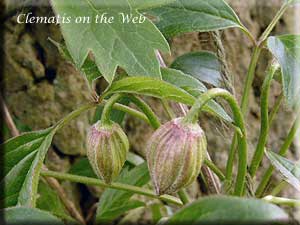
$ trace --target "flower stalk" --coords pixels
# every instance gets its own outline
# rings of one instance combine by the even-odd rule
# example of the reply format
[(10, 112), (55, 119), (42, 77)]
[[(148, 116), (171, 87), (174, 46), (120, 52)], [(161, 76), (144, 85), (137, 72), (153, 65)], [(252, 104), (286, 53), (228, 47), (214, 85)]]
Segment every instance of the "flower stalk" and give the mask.
[(182, 206), (182, 202), (178, 198), (168, 195), (163, 195), (159, 196), (154, 192), (150, 190), (143, 188), (121, 183), (115, 182), (108, 184), (98, 179), (81, 176), (74, 175), (66, 173), (51, 171), (42, 170), (40, 175), (47, 177), (53, 177), (59, 180), (67, 180), (73, 182), (89, 185), (99, 186), (100, 187), (109, 188), (126, 191), (131, 192), (137, 194), (139, 194), (156, 199), (158, 199), (175, 205)]
[(239, 159), (238, 166), (238, 172), (236, 180), (234, 194), (238, 196), (243, 195), (244, 191), (245, 183), (245, 179), (247, 171), (247, 152), (246, 131), (243, 116), (238, 104), (233, 96), (227, 91), (223, 89), (218, 88), (214, 88), (201, 95), (200, 97), (193, 106), (185, 118), (185, 121), (194, 123), (197, 122), (199, 112), (208, 101), (212, 99), (217, 97), (221, 97), (225, 99), (229, 104), (232, 110), (234, 117), (235, 123), (240, 129), (243, 135), (241, 136), (237, 136), (239, 151), (238, 155)]

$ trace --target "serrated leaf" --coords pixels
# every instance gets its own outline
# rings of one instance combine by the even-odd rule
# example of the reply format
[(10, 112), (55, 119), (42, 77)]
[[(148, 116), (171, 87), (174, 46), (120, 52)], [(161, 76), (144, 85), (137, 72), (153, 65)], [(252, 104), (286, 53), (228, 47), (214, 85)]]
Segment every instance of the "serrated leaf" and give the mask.
[(296, 190), (300, 191), (300, 165), (297, 165), (289, 160), (271, 151), (265, 151), (266, 154), (271, 163), (284, 177), (286, 181), (287, 182), (293, 186)]
[[(162, 74), (163, 80), (176, 86), (185, 90), (192, 95), (197, 98), (203, 93), (207, 91), (207, 89), (204, 84), (203, 84), (198, 80), (193, 77), (182, 72), (178, 70), (167, 68), (163, 68), (162, 70)], [(232, 118), (228, 115), (224, 109), (218, 103), (213, 100), (210, 100), (204, 108), (205, 111), (213, 114), (230, 123), (233, 122)]]
[(13, 138), (2, 144), (1, 149), (4, 150), (2, 162), (4, 172), (1, 176), (0, 184), (5, 188), (5, 192), (0, 202), (6, 207), (14, 206), (18, 204), (19, 206), (34, 207), (36, 200), (36, 192), (37, 194), (39, 176), (43, 161), (53, 138), (54, 132), (52, 128), (49, 128), (45, 130), (26, 133), (20, 136)]
[(175, 69), (180, 70), (186, 74), (188, 74), (201, 81), (212, 85), (216, 87), (220, 87), (222, 82), (221, 67), (220, 63), (217, 57), (214, 53), (205, 51), (201, 51), (203, 52), (193, 52), (185, 54), (175, 59), (175, 60), (170, 67)]
[(195, 31), (200, 32), (205, 32), (217, 30), (234, 27), (239, 27), (245, 29), (241, 23), (239, 19), (235, 13), (225, 1), (221, 0), (176, 0), (175, 2), (165, 6), (155, 9), (146, 12), (158, 18), (158, 22), (156, 24), (158, 27), (167, 38), (169, 38), (182, 33)]
[[(98, 68), (94, 61), (92, 61), (88, 56), (85, 61), (80, 70), (81, 72), (88, 82), (90, 88), (91, 88), (93, 81), (101, 77), (102, 76), (98, 69)], [(55, 41), (49, 38), (49, 39), (53, 45), (54, 44), (57, 48), (60, 54), (68, 61), (75, 65), (75, 63), (72, 58), (66, 46)]]
[[(111, 189), (106, 189), (102, 195), (100, 199), (99, 204), (96, 215), (96, 220), (99, 224), (99, 222), (111, 221), (124, 213), (129, 209), (131, 209), (142, 206), (142, 202), (135, 202), (129, 201), (134, 193), (123, 191)], [(140, 187), (148, 183), (150, 178), (147, 165), (148, 164), (144, 163), (136, 167), (129, 171), (128, 168), (124, 168), (121, 173), (117, 180), (118, 182), (132, 185)]]
[(234, 224), (238, 225), (245, 224), (274, 224), (274, 222), (279, 222), (288, 221), (288, 215), (280, 208), (275, 205), (267, 203), (265, 201), (254, 199), (248, 199), (235, 197), (217, 196), (211, 197), (205, 197), (192, 203), (180, 210), (171, 217), (165, 224), (195, 224), (199, 225), (216, 224), (222, 225), (223, 224)]
[(54, 190), (50, 188), (50, 186), (43, 181), (40, 181), (39, 184), (38, 188), (38, 192), (39, 198), (38, 196), (36, 207), (42, 210), (47, 211), (56, 216), (59, 218), (75, 223), (76, 223), (76, 219), (75, 221), (68, 213), (65, 208), (65, 207), (57, 194)]
[(268, 38), (267, 43), (269, 49), (281, 65), (282, 73), (283, 91), (289, 105), (293, 106), (299, 101), (300, 89), (300, 35), (283, 35), (281, 36), (273, 36)]
[(1, 211), (2, 216), (4, 213), (5, 224), (9, 225), (24, 224), (43, 224), (60, 225), (64, 225), (64, 223), (59, 219), (48, 212), (38, 209), (34, 208), (18, 207), (10, 207), (12, 208), (7, 208)]
[[(163, 36), (151, 21), (147, 17), (143, 23), (124, 22), (121, 14), (137, 17), (143, 16), (130, 4), (135, 1), (117, 0), (104, 2), (97, 0), (63, 0), (51, 0), (55, 13), (61, 15), (66, 14), (71, 17), (71, 23), (62, 23), (61, 27), (64, 38), (69, 51), (76, 65), (81, 68), (89, 52), (93, 53), (96, 63), (101, 73), (110, 84), (113, 80), (118, 65), (121, 67), (130, 75), (161, 77), (158, 59), (156, 59), (155, 50), (159, 49), (165, 52), (169, 52), (169, 47), (167, 42)], [(95, 23), (96, 15), (100, 17), (105, 13), (106, 16), (115, 18), (113, 23)], [(75, 18), (84, 17), (90, 17), (90, 23), (75, 23)], [(142, 1), (138, 1), (136, 7), (140, 8)]]

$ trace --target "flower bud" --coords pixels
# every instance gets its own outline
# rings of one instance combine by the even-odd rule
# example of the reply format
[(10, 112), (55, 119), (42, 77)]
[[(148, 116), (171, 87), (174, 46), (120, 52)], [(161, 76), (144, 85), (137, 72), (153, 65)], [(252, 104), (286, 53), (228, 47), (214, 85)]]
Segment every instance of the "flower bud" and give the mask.
[(204, 132), (198, 124), (192, 124), (184, 123), (182, 118), (177, 118), (168, 122), (155, 131), (155, 132), (150, 139), (147, 145), (147, 160), (150, 173), (156, 191), (158, 195), (167, 194), (172, 194), (189, 185), (195, 180), (200, 172), (201, 166), (205, 156), (207, 145), (205, 134)]
[(113, 123), (108, 125), (104, 125), (99, 121), (93, 125), (88, 133), (87, 138), (87, 155), (90, 163), (93, 169), (97, 176), (101, 178), (107, 183), (111, 183), (119, 174), (125, 162), (127, 153), (129, 149), (129, 143), (126, 135), (121, 128), (117, 123)]

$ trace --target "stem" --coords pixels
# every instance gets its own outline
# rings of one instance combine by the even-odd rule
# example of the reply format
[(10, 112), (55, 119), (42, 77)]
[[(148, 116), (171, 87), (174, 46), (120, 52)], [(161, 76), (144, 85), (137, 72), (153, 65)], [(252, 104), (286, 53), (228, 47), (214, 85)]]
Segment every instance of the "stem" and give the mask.
[[(256, 66), (262, 49), (262, 45), (273, 29), (285, 11), (288, 7), (290, 3), (291, 2), (286, 2), (277, 13), (269, 25), (263, 33), (260, 38), (258, 43), (255, 47), (252, 56), (247, 75), (242, 98), (241, 103), (241, 108), (243, 116), (246, 117), (247, 113), (248, 106), (249, 100), (249, 96), (252, 84), (254, 79)], [(229, 156), (227, 163), (226, 172), (226, 180), (227, 178), (231, 182), (232, 176), (233, 164), (237, 141), (237, 136), (235, 133), (231, 146)]]
[(193, 106), (185, 118), (185, 122), (197, 122), (198, 114), (202, 107), (210, 100), (217, 97), (223, 97), (229, 104), (232, 110), (234, 117), (235, 122), (237, 126), (242, 130), (243, 136), (242, 137), (238, 136), (239, 149), (239, 153), (238, 172), (236, 181), (234, 194), (240, 196), (244, 193), (244, 187), (245, 179), (247, 171), (247, 152), (246, 131), (242, 113), (234, 97), (227, 91), (223, 89), (218, 88), (214, 88), (201, 95), (200, 97)]
[(136, 96), (132, 95), (129, 95), (130, 100), (141, 110), (142, 110), (147, 117), (151, 126), (155, 129), (159, 128), (161, 124), (158, 118), (147, 103), (140, 98)]
[(166, 111), (167, 114), (170, 119), (174, 119), (176, 117), (174, 112), (173, 111), (170, 107), (168, 101), (167, 101), (164, 99), (161, 100), (161, 101), (165, 111)]
[(113, 108), (113, 105), (123, 97), (125, 96), (122, 94), (114, 94), (113, 96), (108, 99), (106, 103), (103, 110), (101, 119), (101, 123), (103, 124), (107, 124), (107, 125), (111, 124), (111, 122), (110, 118), (111, 112)]
[(205, 159), (205, 162), (204, 160), (205, 165), (211, 169), (219, 178), (222, 182), (223, 181), (225, 180), (225, 176), (222, 172), (211, 160)]
[(58, 130), (62, 128), (66, 124), (72, 120), (77, 117), (83, 112), (87, 110), (91, 109), (97, 106), (97, 103), (89, 103), (84, 105), (72, 112), (62, 119), (56, 124), (55, 130)]
[(275, 196), (279, 194), (287, 185), (288, 183), (285, 181), (281, 181), (279, 184), (274, 187), (271, 193), (271, 195)]
[(279, 66), (278, 64), (272, 64), (268, 70), (267, 75), (265, 79), (262, 87), (261, 100), (260, 107), (261, 105), (261, 123), (260, 134), (257, 146), (253, 157), (250, 166), (249, 172), (251, 177), (255, 177), (254, 176), (263, 158), (264, 154), (264, 149), (267, 141), (267, 137), (269, 132), (269, 110), (268, 112), (269, 105), (269, 96), (271, 83), (273, 79), (273, 77)]
[(182, 202), (177, 198), (169, 195), (163, 195), (159, 196), (154, 193), (153, 191), (139, 187), (133, 186), (131, 185), (114, 182), (113, 181), (110, 185), (98, 179), (80, 176), (70, 174), (51, 171), (48, 171), (42, 170), (40, 175), (47, 177), (53, 177), (60, 180), (67, 180), (72, 182), (83, 183), (81, 184), (100, 186), (100, 187), (109, 188), (126, 191), (150, 197), (155, 199), (159, 199), (163, 201), (177, 205), (182, 206)]
[(272, 124), (279, 109), (283, 101), (284, 97), (284, 95), (282, 91), (281, 93), (276, 100), (276, 101), (271, 112), (270, 111), (269, 120), (269, 126), (271, 126), (271, 124)]
[(150, 124), (150, 122), (146, 115), (145, 114), (134, 109), (124, 105), (122, 104), (116, 103), (113, 105), (113, 109), (115, 109), (126, 113), (131, 115), (144, 121), (149, 124)]
[(275, 196), (268, 195), (263, 198), (262, 199), (268, 202), (275, 204), (284, 205), (293, 207), (297, 207), (300, 206), (300, 200), (291, 199), (279, 197), (275, 197)]
[[(280, 149), (278, 154), (282, 156), (286, 156), (284, 155), (286, 154), (288, 149), (292, 143), (294, 139), (296, 134), (299, 127), (300, 121), (300, 114), (299, 111), (296, 119), (285, 140), (281, 148)], [(257, 197), (261, 197), (272, 175), (274, 169), (275, 168), (271, 165), (267, 170), (263, 176), (262, 180), (258, 187), (256, 191), (256, 195)]]
[(178, 195), (181, 200), (183, 204), (188, 204), (190, 201), (189, 195), (187, 193), (185, 189), (181, 189), (178, 193)]
[[(256, 66), (261, 52), (260, 46), (256, 46), (252, 55), (251, 61), (248, 70), (245, 84), (242, 98), (241, 103), (241, 108), (242, 114), (245, 118), (247, 114), (248, 105), (249, 101), (249, 96), (252, 85), (254, 78)], [(236, 150), (236, 148), (238, 140), (238, 136), (236, 132), (235, 131), (230, 149), (229, 156), (227, 161), (226, 170), (226, 179), (231, 182), (232, 178), (232, 174), (234, 162), (234, 158)]]
[(290, 4), (290, 2), (286, 2), (280, 9), (275, 16), (269, 25), (266, 29), (261, 36), (259, 40), (259, 44), (262, 44), (268, 37), (284, 13), (289, 6)]

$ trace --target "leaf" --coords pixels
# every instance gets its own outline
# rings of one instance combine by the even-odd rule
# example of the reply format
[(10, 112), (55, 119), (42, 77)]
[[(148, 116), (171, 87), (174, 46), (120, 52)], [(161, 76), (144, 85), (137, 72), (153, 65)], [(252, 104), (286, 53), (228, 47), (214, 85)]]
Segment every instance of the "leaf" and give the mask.
[(205, 32), (217, 30), (234, 27), (245, 29), (241, 23), (239, 19), (235, 13), (225, 1), (221, 0), (176, 0), (175, 2), (165, 6), (155, 9), (148, 11), (149, 14), (157, 17), (158, 19), (157, 26), (167, 38), (169, 38), (182, 33), (195, 31), (200, 32)]
[(157, 7), (159, 7), (173, 2), (176, 0), (129, 0), (130, 3), (133, 8), (141, 10), (146, 9)]
[(297, 165), (289, 160), (271, 151), (265, 151), (266, 154), (272, 165), (284, 176), (286, 181), (299, 191), (300, 191), (300, 165)]
[[(147, 17), (143, 23), (123, 22), (122, 14), (140, 18), (144, 18), (141, 14), (137, 12), (137, 8), (143, 8), (142, 1), (140, 0), (138, 2), (123, 0), (102, 1), (96, 0), (79, 0), (75, 1), (71, 0), (52, 0), (52, 5), (56, 14), (64, 15), (65, 14), (71, 17), (71, 23), (61, 23), (61, 27), (64, 38), (69, 51), (77, 67), (81, 68), (90, 50), (94, 55), (96, 64), (106, 80), (111, 84), (118, 66), (122, 67), (129, 75), (160, 77), (160, 69), (158, 60), (156, 59), (155, 50), (159, 49), (165, 52), (169, 52), (169, 45), (163, 36), (151, 21)], [(115, 18), (112, 23), (96, 23), (95, 19), (99, 14), (98, 22), (100, 21), (102, 15)], [(75, 23), (76, 18), (90, 17), (90, 23)]]
[(75, 175), (88, 177), (97, 178), (98, 178), (94, 172), (91, 166), (90, 165), (89, 160), (86, 158), (88, 157), (84, 157), (80, 159), (73, 164), (68, 173)]
[(1, 164), (4, 172), (1, 176), (0, 184), (5, 188), (5, 193), (0, 201), (5, 207), (16, 206), (14, 205), (33, 207), (35, 206), (37, 189), (38, 189), (38, 184), (39, 176), (43, 161), (50, 145), (55, 131), (51, 127), (45, 130), (26, 133), (20, 136), (11, 139), (4, 143), (0, 148), (4, 150), (3, 161)]
[(280, 36), (273, 36), (268, 38), (267, 43), (269, 49), (281, 65), (282, 73), (283, 88), (285, 97), (286, 97), (287, 101), (290, 106), (294, 106), (298, 102), (300, 93), (300, 35), (284, 35)]
[(140, 94), (154, 97), (169, 100), (183, 103), (188, 105), (192, 105), (196, 99), (194, 97), (185, 91), (179, 88), (164, 81), (155, 78), (145, 77), (128, 77), (117, 81), (113, 83), (104, 95), (104, 97), (111, 94), (116, 93), (125, 93)]
[[(182, 103), (188, 105), (193, 105), (196, 99), (190, 92), (194, 94), (198, 97), (202, 92), (195, 88), (184, 90), (173, 85), (167, 82), (153, 78), (143, 77), (129, 77), (120, 80), (113, 83), (104, 95), (104, 97), (111, 94), (116, 93), (128, 93), (144, 95), (150, 96)], [(209, 102), (204, 108), (204, 110), (218, 116), (226, 121), (231, 123), (232, 119), (228, 115), (222, 108), (221, 106), (214, 102)], [(170, 74), (168, 74), (164, 68), (164, 79), (168, 79)], [(179, 85), (179, 83), (174, 79), (170, 79), (174, 84)], [(186, 82), (192, 81), (191, 79), (187, 79)], [(175, 73), (179, 76), (178, 72)]]
[(56, 216), (59, 218), (67, 220), (67, 221), (76, 222), (67, 212), (64, 205), (63, 204), (55, 191), (49, 187), (50, 186), (43, 181), (40, 181), (39, 184), (38, 188), (38, 192), (39, 196), (37, 200), (37, 205), (36, 207), (42, 210), (47, 211)]
[(176, 213), (168, 220), (166, 224), (201, 224), (205, 225), (210, 224), (234, 224), (238, 225), (243, 224), (270, 224), (276, 222), (288, 221), (288, 216), (283, 210), (276, 206), (265, 202), (261, 200), (253, 199), (248, 199), (235, 197), (217, 196), (213, 196), (211, 197), (205, 197), (200, 199), (183, 208)]
[(9, 225), (24, 224), (34, 224), (32, 225), (39, 224), (43, 224), (60, 225), (64, 225), (64, 223), (59, 219), (48, 212), (38, 209), (34, 208), (18, 207), (10, 207), (12, 208), (7, 208), (3, 210), (2, 210), (1, 214), (3, 215), (4, 213), (5, 217), (5, 224)]
[[(134, 193), (130, 193), (130, 192), (111, 189), (106, 189), (100, 199), (99, 204), (96, 215), (96, 220), (99, 224), (100, 221), (104, 222), (110, 221), (116, 218), (124, 213), (130, 209), (131, 209), (143, 206), (143, 203), (135, 201), (130, 200), (130, 199)], [(136, 167), (129, 171), (128, 168), (124, 168), (117, 181), (123, 183), (132, 185), (140, 187), (148, 183), (150, 180), (147, 164), (144, 163)]]
[(186, 74), (188, 74), (201, 81), (212, 85), (216, 87), (220, 87), (222, 82), (222, 76), (220, 70), (221, 66), (217, 57), (214, 53), (202, 51), (203, 52), (194, 52), (185, 54), (179, 57), (172, 63), (171, 68), (175, 69), (180, 70)]
[[(91, 88), (93, 81), (101, 77), (102, 76), (98, 69), (98, 68), (94, 61), (93, 61), (88, 57), (87, 57), (82, 66), (80, 70), (81, 72), (87, 80), (90, 88)], [(66, 46), (55, 41), (50, 38), (49, 39), (52, 44), (56, 46), (59, 52), (65, 59), (69, 61), (73, 64), (76, 65), (71, 56)]]
[(182, 71), (169, 68), (162, 68), (162, 79), (167, 82), (176, 86), (183, 89), (189, 89), (189, 90), (193, 89), (197, 90), (201, 92), (206, 92), (207, 90), (206, 86), (200, 81), (196, 79), (190, 75), (183, 73)]
[[(207, 91), (207, 89), (204, 84), (203, 84), (198, 80), (193, 77), (182, 72), (178, 70), (167, 68), (163, 68), (162, 70), (162, 74), (163, 80), (185, 90), (192, 95), (197, 98), (203, 93)], [(215, 115), (228, 122), (231, 123), (233, 122), (232, 118), (228, 115), (224, 109), (216, 102), (212, 100), (207, 103), (207, 104), (204, 108), (204, 110)]]

